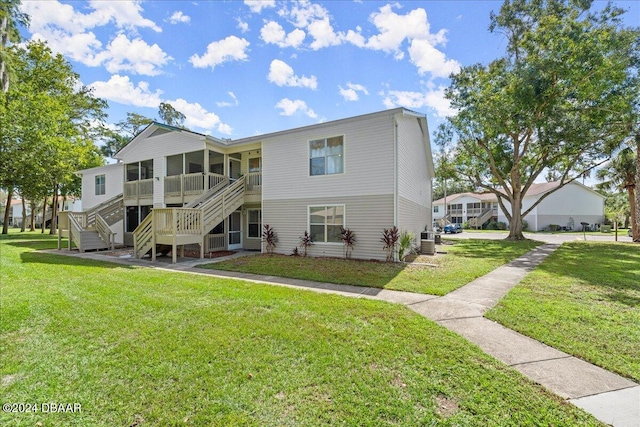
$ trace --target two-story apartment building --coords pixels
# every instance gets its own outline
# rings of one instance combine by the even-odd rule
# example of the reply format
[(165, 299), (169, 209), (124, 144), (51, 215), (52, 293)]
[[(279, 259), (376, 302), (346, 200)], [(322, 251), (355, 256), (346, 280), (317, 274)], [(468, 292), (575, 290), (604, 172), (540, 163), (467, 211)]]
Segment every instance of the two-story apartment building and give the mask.
[[(352, 257), (367, 259), (385, 259), (380, 239), (383, 229), (394, 226), (417, 234), (432, 223), (431, 192), (433, 168), (426, 116), (403, 108), (398, 108), (360, 116), (236, 140), (221, 139), (156, 123), (150, 125), (115, 155), (120, 163), (82, 171), (85, 217), (77, 215), (72, 220), (86, 232), (96, 222), (96, 229), (102, 228), (102, 241), (107, 238), (136, 247), (136, 257), (151, 252), (154, 257), (156, 249), (175, 253), (180, 246), (197, 244), (203, 252), (219, 250), (265, 250), (261, 237), (264, 224), (269, 224), (279, 236), (275, 253), (290, 254), (306, 230), (310, 233), (314, 243), (307, 253), (313, 256), (343, 256), (343, 246), (339, 239), (340, 227), (354, 230), (357, 240)], [(102, 216), (108, 216), (107, 225), (98, 226)], [(79, 244), (80, 233), (76, 233), (74, 241)], [(114, 212), (122, 210), (120, 217)]]

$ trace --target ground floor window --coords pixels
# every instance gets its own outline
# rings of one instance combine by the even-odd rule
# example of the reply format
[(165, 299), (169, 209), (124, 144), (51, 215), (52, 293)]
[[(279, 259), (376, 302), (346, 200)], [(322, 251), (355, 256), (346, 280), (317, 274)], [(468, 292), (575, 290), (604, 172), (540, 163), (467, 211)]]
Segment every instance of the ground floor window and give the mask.
[(125, 225), (125, 232), (132, 233), (141, 222), (148, 216), (151, 211), (151, 206), (126, 206)]
[(345, 227), (345, 205), (334, 205), (332, 206), (310, 206), (308, 209), (308, 216), (309, 230), (313, 242), (320, 243), (337, 243), (341, 242), (340, 237), (340, 231), (341, 227)]
[(451, 218), (451, 222), (455, 224), (462, 224), (463, 222), (463, 218), (459, 216), (455, 216)]
[(247, 211), (248, 234), (247, 238), (261, 238), (261, 209), (252, 209)]

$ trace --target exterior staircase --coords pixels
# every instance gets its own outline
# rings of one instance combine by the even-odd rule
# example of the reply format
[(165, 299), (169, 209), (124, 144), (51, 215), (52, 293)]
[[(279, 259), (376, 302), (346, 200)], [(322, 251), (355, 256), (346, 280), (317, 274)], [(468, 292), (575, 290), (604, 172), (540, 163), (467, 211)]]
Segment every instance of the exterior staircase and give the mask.
[(61, 249), (61, 237), (69, 237), (69, 248), (74, 244), (81, 253), (90, 250), (113, 249), (115, 233), (111, 230), (110, 226), (120, 221), (124, 218), (124, 202), (123, 195), (121, 194), (102, 203), (87, 211), (81, 212), (60, 212), (58, 220), (58, 234), (59, 238), (58, 249)]
[(173, 262), (177, 262), (177, 246), (195, 243), (200, 244), (202, 258), (204, 254), (204, 240), (209, 231), (219, 224), (234, 211), (243, 205), (246, 187), (244, 176), (229, 184), (228, 180), (223, 181), (187, 204), (182, 208), (157, 208), (152, 210), (133, 232), (134, 242), (134, 254), (136, 258), (141, 258), (150, 252), (153, 260), (155, 260), (158, 245), (171, 245)]
[(468, 220), (468, 224), (470, 227), (479, 228), (487, 221), (493, 216), (493, 210), (490, 206), (483, 211), (481, 212), (479, 216), (475, 217)]

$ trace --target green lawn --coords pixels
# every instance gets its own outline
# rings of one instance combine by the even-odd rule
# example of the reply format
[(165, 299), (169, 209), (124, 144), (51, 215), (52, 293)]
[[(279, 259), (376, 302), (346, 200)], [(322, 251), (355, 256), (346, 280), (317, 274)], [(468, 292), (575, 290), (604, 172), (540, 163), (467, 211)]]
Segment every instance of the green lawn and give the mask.
[(522, 333), (571, 354), (640, 382), (640, 246), (627, 244), (580, 242), (572, 242), (564, 244), (529, 275), (488, 313), (488, 317)]
[(324, 258), (298, 257), (278, 255), (260, 255), (238, 258), (218, 263), (214, 263), (200, 266), (206, 268), (285, 277), (341, 284), (381, 288), (437, 295), (444, 295), (462, 286), (538, 246), (540, 242), (531, 241), (511, 242), (499, 240), (470, 240), (464, 239), (447, 242), (437, 249), (448, 253), (432, 257), (426, 257), (427, 262), (438, 265), (437, 267), (366, 261)]
[(478, 426), (600, 425), (595, 419), (540, 388), (454, 334), (399, 305), (202, 276), (138, 268), (35, 252), (35, 248), (54, 247), (55, 241), (36, 233), (2, 236), (0, 243), (1, 258), (0, 389), (3, 403), (81, 403), (82, 413), (0, 413), (0, 425), (7, 426), (306, 426), (326, 425), (375, 426), (439, 425)]

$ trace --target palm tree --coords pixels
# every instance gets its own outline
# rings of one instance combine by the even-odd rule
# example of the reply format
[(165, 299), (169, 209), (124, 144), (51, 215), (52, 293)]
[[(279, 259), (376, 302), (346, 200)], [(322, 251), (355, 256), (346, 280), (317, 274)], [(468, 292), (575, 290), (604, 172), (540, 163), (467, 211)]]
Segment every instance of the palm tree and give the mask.
[(633, 149), (629, 147), (624, 147), (610, 162), (607, 168), (599, 169), (596, 175), (602, 182), (597, 186), (604, 190), (620, 189), (627, 192), (630, 208), (630, 212), (632, 228), (632, 233), (634, 241), (638, 241), (638, 229), (636, 219), (637, 214), (635, 200), (636, 178), (636, 164), (637, 156)]

